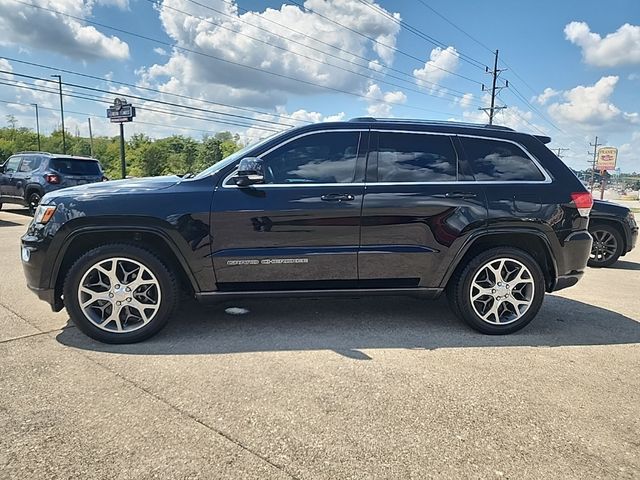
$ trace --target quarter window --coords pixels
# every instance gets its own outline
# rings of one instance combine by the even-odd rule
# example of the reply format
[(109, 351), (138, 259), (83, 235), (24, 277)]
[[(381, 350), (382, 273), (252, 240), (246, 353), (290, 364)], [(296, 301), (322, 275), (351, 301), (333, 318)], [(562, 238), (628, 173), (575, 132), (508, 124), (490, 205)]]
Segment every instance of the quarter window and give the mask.
[(458, 180), (457, 163), (457, 156), (449, 136), (405, 133), (380, 132), (377, 152), (378, 176), (378, 182), (433, 182), (454, 181)]
[(270, 184), (285, 184), (346, 183), (353, 182), (355, 173), (360, 132), (341, 132), (337, 131), (307, 135), (292, 141), (263, 156), (265, 183)]
[(518, 146), (507, 142), (484, 139), (460, 137), (476, 181), (541, 181), (545, 178), (531, 158)]

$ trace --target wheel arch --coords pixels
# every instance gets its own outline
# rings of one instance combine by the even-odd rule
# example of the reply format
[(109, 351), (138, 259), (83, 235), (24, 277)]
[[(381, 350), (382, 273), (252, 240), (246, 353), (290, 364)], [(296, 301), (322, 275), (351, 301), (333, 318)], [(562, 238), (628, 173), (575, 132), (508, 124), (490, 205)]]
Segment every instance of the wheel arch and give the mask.
[(28, 200), (29, 195), (34, 192), (37, 192), (41, 194), (41, 196), (44, 196), (45, 192), (44, 193), (44, 189), (41, 184), (35, 183), (30, 183), (25, 186), (25, 202), (29, 201)]
[(55, 289), (55, 297), (61, 298), (64, 280), (69, 269), (77, 258), (87, 251), (102, 245), (113, 243), (126, 243), (150, 250), (163, 260), (168, 267), (172, 268), (181, 284), (192, 292), (198, 292), (200, 288), (186, 260), (173, 240), (164, 232), (151, 228), (133, 227), (92, 227), (84, 228), (70, 235), (63, 244), (54, 263), (54, 268), (51, 276), (52, 282), (51, 287)]
[(511, 230), (484, 232), (469, 240), (460, 251), (452, 263), (443, 280), (442, 286), (446, 289), (453, 275), (463, 268), (473, 257), (490, 248), (501, 247), (519, 248), (529, 254), (539, 263), (545, 278), (545, 286), (547, 291), (552, 291), (556, 281), (558, 269), (549, 240), (543, 232), (530, 229), (515, 229)]

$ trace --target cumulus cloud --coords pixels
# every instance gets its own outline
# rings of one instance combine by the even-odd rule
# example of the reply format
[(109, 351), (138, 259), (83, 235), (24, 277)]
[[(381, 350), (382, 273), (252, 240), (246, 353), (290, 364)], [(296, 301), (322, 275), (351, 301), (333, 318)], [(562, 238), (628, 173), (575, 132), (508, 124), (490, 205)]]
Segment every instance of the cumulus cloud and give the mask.
[(542, 105), (546, 104), (550, 99), (555, 97), (560, 94), (560, 92), (549, 87), (547, 87), (543, 92), (543, 93), (539, 95), (534, 98), (535, 101)]
[[(172, 88), (190, 95), (201, 95), (204, 91), (210, 99), (224, 98), (236, 104), (270, 107), (284, 104), (290, 94), (304, 96), (341, 90), (360, 93), (366, 89), (367, 79), (328, 65), (333, 64), (355, 71), (370, 72), (367, 68), (343, 62), (308, 47), (327, 51), (350, 62), (363, 63), (349, 52), (372, 59), (371, 67), (377, 69), (393, 60), (393, 51), (295, 5), (282, 5), (279, 9), (267, 8), (263, 11), (251, 11), (240, 14), (235, 3), (215, 0), (197, 5), (186, 0), (164, 0), (158, 9), (163, 28), (178, 46), (204, 53), (200, 55), (174, 49), (168, 61), (148, 67), (142, 74), (146, 83), (162, 86), (172, 81)], [(394, 47), (400, 26), (357, 0), (306, 0), (305, 7), (327, 16), (390, 47)], [(339, 50), (318, 44), (317, 40), (336, 46)], [(295, 29), (274, 28), (275, 23)], [(187, 12), (191, 15), (180, 14), (178, 10)], [(315, 86), (314, 83), (334, 90)], [(315, 61), (300, 56), (312, 57)]]
[(460, 107), (464, 108), (468, 108), (472, 103), (474, 99), (474, 95), (471, 93), (465, 93), (462, 97), (453, 99), (455, 100), (453, 101), (458, 104)]
[(450, 46), (445, 49), (438, 47), (434, 48), (430, 54), (430, 60), (425, 63), (424, 67), (413, 70), (413, 74), (420, 85), (428, 87), (433, 90), (438, 88), (434, 85), (439, 83), (452, 72), (454, 72), (459, 63), (459, 54), (453, 46)]
[[(84, 25), (79, 21), (62, 15), (16, 3), (10, 0), (0, 0), (0, 29), (3, 33), (0, 39), (0, 45), (18, 45), (22, 47), (40, 49), (56, 52), (72, 58), (85, 60), (108, 59), (123, 60), (129, 58), (129, 45), (117, 37), (104, 34), (92, 26)], [(76, 0), (48, 0), (37, 2), (29, 0), (32, 4), (55, 10), (81, 18), (89, 17), (94, 6), (99, 3), (112, 4), (123, 7), (127, 7), (127, 2), (120, 0), (98, 0), (84, 2)]]
[(584, 61), (591, 65), (601, 67), (610, 67), (635, 64), (640, 64), (640, 26), (628, 24), (624, 24), (614, 32), (608, 34), (603, 38), (598, 34), (591, 31), (588, 23), (575, 21), (566, 25), (564, 31), (567, 40), (581, 48)]
[(624, 112), (611, 101), (611, 97), (619, 80), (618, 76), (606, 76), (597, 81), (593, 86), (578, 86), (561, 94), (564, 101), (555, 102), (549, 105), (548, 111), (553, 117), (564, 123), (577, 123), (586, 126), (591, 125), (595, 126), (610, 122), (637, 122), (637, 113), (630, 113)]
[(375, 117), (387, 117), (391, 116), (391, 112), (394, 104), (402, 104), (406, 102), (407, 98), (405, 94), (401, 91), (391, 91), (383, 92), (379, 85), (375, 84), (370, 84), (365, 95), (369, 104), (367, 108), (367, 113)]

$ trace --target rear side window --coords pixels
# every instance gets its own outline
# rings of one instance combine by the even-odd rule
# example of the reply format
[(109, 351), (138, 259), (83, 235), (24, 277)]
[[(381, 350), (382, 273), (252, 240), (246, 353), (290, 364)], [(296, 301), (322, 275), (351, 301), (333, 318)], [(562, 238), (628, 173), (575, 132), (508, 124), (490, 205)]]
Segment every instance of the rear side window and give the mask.
[(34, 171), (38, 169), (41, 163), (42, 159), (41, 157), (33, 156), (25, 156), (21, 165), (20, 164), (19, 172), (30, 172)]
[(377, 153), (377, 182), (432, 182), (457, 181), (457, 156), (449, 136), (405, 133), (380, 132)]
[(476, 181), (543, 181), (545, 177), (530, 157), (517, 145), (507, 142), (487, 139), (460, 137), (466, 156), (471, 166)]
[(100, 165), (97, 161), (69, 158), (54, 158), (50, 160), (49, 167), (61, 174), (65, 175), (101, 175)]

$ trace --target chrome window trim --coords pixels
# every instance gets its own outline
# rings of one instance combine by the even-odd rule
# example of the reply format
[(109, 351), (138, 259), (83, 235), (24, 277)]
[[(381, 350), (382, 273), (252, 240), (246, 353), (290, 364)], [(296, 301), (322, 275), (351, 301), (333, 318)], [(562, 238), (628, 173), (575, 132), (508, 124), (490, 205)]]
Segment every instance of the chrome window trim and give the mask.
[[(330, 129), (307, 132), (291, 138), (284, 142), (273, 147), (256, 158), (259, 158), (290, 142), (308, 135), (331, 132), (356, 132), (399, 133), (472, 138), (482, 139), (509, 143), (517, 146), (525, 153), (543, 175), (545, 180), (536, 180), (492, 181), (488, 180), (478, 181), (465, 180), (461, 181), (419, 182), (394, 182), (318, 183), (284, 184), (257, 184), (252, 186), (262, 188), (304, 187), (363, 186), (441, 185), (512, 185), (535, 184), (552, 184), (552, 179), (548, 172), (524, 145), (513, 140), (472, 134), (459, 134), (455, 133), (389, 129), (358, 129)], [(222, 188), (248, 188), (235, 185), (226, 185), (227, 181), (238, 171), (234, 169), (222, 182)]]

